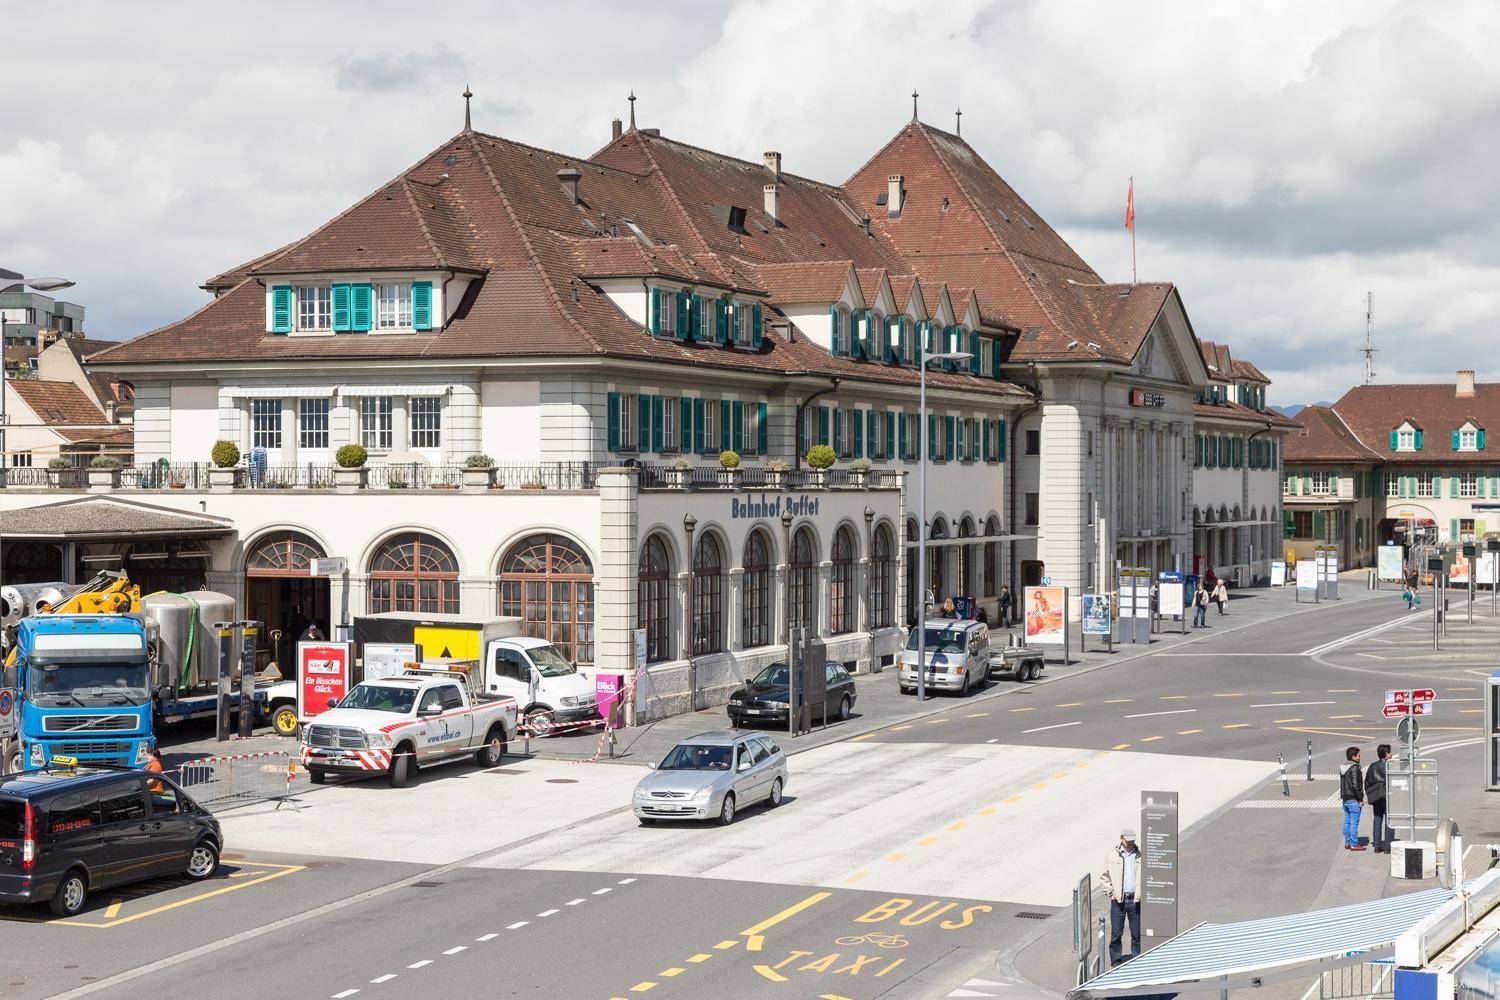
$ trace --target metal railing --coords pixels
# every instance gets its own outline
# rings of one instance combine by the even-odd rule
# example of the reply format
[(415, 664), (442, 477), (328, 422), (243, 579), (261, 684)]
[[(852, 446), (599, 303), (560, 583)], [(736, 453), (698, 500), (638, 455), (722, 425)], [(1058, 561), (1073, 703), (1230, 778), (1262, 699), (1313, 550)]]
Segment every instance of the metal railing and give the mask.
[(1319, 978), (1319, 1000), (1392, 1000), (1394, 993), (1393, 964), (1386, 962), (1368, 962), (1324, 971)]
[(497, 465), (495, 475), (495, 485), (509, 489), (527, 489), (586, 490), (596, 488), (598, 466), (593, 462), (571, 462), (519, 463)]
[(290, 798), (297, 782), (291, 752), (281, 750), (203, 758), (186, 762), (178, 768), (178, 779), (184, 790), (202, 806), (225, 808), (236, 805), (268, 801), (282, 802)]
[(308, 463), (296, 465), (269, 465), (259, 468), (252, 466), (244, 470), (240, 479), (240, 487), (257, 490), (292, 489), (328, 489), (334, 486), (334, 465)]
[(887, 469), (874, 469), (861, 473), (848, 469), (832, 469), (821, 471), (806, 469), (792, 469), (776, 472), (764, 466), (743, 466), (731, 473), (717, 466), (694, 466), (684, 469), (658, 464), (640, 464), (639, 469), (639, 485), (645, 489), (685, 488), (695, 490), (728, 489), (755, 489), (869, 488), (884, 489), (897, 488), (900, 484), (900, 471)]

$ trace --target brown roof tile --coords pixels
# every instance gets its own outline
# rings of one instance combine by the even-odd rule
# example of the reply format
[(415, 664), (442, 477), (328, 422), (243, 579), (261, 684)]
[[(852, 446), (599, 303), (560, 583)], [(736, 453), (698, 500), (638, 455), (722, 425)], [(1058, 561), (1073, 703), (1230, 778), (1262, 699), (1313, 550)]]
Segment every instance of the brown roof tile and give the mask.
[[(1416, 465), (1440, 463), (1495, 464), (1495, 454), (1489, 450), (1470, 452), (1452, 450), (1451, 433), (1469, 421), (1485, 430), (1500, 429), (1500, 383), (1478, 383), (1473, 397), (1457, 397), (1452, 383), (1422, 384), (1356, 385), (1331, 407), (1364, 445), (1386, 462)], [(1422, 451), (1402, 452), (1391, 450), (1389, 434), (1407, 419), (1424, 431), (1424, 442)]]
[(1298, 429), (1284, 438), (1283, 451), (1285, 464), (1326, 461), (1372, 463), (1383, 461), (1382, 457), (1364, 445), (1332, 409), (1319, 406), (1305, 406), (1290, 420)]
[(13, 388), (19, 398), (37, 415), (38, 419), (48, 424), (87, 424), (104, 422), (104, 414), (94, 405), (80, 388), (72, 382), (37, 379), (8, 379), (7, 384)]
[(769, 293), (771, 304), (833, 303), (841, 297), (849, 281), (852, 263), (848, 261), (817, 261), (780, 264), (746, 264), (747, 268), (755, 275), (756, 282)]

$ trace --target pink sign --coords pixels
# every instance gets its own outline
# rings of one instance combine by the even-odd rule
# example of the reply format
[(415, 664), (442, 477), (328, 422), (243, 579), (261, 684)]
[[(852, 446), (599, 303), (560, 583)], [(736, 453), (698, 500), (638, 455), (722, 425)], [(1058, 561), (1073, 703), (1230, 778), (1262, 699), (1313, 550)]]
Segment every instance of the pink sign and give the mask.
[(298, 713), (301, 720), (308, 720), (329, 709), (330, 701), (343, 698), (349, 689), (350, 669), (350, 642), (299, 642), (297, 647), (298, 659)]
[(623, 729), (623, 711), (622, 694), (624, 686), (624, 676), (616, 674), (598, 673), (596, 677), (596, 703), (600, 718), (604, 720), (605, 729)]

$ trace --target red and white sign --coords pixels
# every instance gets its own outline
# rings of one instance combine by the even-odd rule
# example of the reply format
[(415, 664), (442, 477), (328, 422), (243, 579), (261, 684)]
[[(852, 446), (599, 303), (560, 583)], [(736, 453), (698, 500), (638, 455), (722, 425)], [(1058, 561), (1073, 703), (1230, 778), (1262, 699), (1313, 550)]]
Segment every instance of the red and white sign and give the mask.
[(1414, 690), (1387, 690), (1385, 694), (1385, 704), (1398, 706), (1406, 704), (1408, 699), (1417, 704), (1428, 703), (1435, 701), (1436, 694), (1433, 689), (1418, 689)]
[(344, 698), (349, 688), (352, 643), (347, 642), (299, 642), (297, 646), (298, 680), (297, 687), (299, 720), (306, 721), (330, 709), (330, 701)]
[(1398, 718), (1410, 716), (1421, 716), (1432, 715), (1433, 702), (1418, 702), (1413, 704), (1388, 704), (1382, 707), (1382, 715), (1387, 718)]

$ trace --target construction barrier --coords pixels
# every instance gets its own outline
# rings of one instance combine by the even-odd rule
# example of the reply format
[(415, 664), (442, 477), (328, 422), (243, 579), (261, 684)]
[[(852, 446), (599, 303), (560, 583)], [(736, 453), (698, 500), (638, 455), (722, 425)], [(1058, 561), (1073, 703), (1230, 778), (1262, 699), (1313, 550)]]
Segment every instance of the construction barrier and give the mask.
[(295, 763), (290, 751), (266, 751), (253, 753), (203, 758), (183, 763), (177, 771), (179, 783), (192, 798), (202, 806), (223, 808), (235, 805), (266, 801), (284, 802), (292, 797), (295, 778)]

